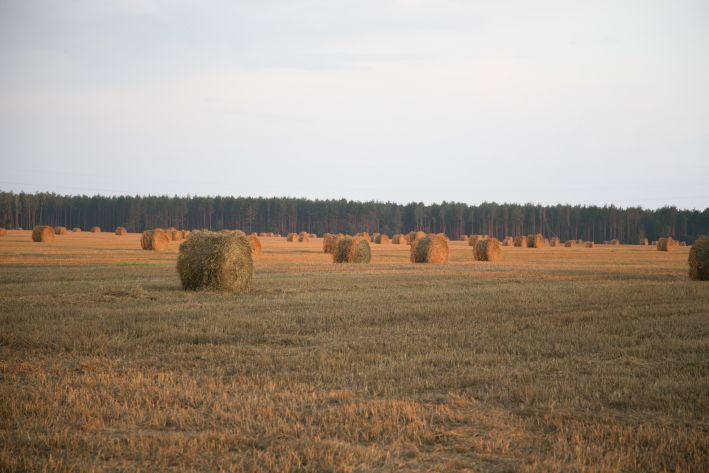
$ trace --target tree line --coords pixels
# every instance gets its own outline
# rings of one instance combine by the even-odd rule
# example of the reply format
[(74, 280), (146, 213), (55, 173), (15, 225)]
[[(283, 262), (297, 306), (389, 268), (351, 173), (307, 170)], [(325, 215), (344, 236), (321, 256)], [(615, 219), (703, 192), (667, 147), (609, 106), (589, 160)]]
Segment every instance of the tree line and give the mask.
[(455, 240), (464, 234), (486, 234), (500, 239), (509, 236), (541, 233), (548, 237), (559, 237), (562, 241), (573, 239), (600, 242), (613, 239), (626, 243), (636, 243), (642, 238), (653, 240), (665, 235), (690, 243), (700, 235), (709, 234), (709, 208), (702, 211), (666, 207), (652, 210), (639, 207), (589, 206), (483, 203), (478, 205), (450, 202), (429, 205), (413, 202), (406, 204), (387, 202), (289, 198), (141, 196), (61, 195), (53, 193), (17, 193), (0, 191), (0, 227), (29, 229), (38, 224), (87, 229), (96, 225), (108, 231), (124, 225), (130, 232), (141, 232), (147, 228), (172, 227), (183, 229), (239, 229), (249, 232), (271, 232), (283, 234), (302, 231), (320, 234), (327, 232), (352, 234), (360, 232), (395, 234), (417, 230), (432, 233), (444, 233)]

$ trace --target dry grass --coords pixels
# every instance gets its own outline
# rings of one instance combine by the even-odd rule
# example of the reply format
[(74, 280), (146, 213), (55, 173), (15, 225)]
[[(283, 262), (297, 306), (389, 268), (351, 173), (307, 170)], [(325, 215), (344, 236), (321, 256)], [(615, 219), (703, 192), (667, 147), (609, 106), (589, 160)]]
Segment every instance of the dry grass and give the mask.
[(703, 472), (709, 470), (709, 380), (708, 284), (687, 279), (688, 247), (660, 253), (637, 245), (537, 249), (503, 248), (504, 258), (494, 265), (474, 261), (466, 242), (450, 242), (450, 262), (444, 265), (412, 265), (405, 245), (374, 245), (370, 265), (335, 265), (317, 240), (295, 246), (280, 238), (263, 238), (264, 255), (256, 261), (251, 291), (236, 297), (215, 292), (183, 292), (175, 268), (177, 244), (162, 253), (140, 251), (138, 234), (70, 234), (51, 245), (33, 245), (29, 231), (9, 230), (0, 247), (0, 471), (208, 471), (370, 471)]

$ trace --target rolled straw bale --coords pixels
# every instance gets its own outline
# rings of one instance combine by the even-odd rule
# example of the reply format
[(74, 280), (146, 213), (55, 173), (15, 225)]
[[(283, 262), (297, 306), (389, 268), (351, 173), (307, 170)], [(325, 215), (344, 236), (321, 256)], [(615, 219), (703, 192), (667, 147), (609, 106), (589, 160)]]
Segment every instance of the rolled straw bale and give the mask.
[(117, 227), (115, 231), (115, 234), (120, 236), (123, 235), (127, 234), (127, 231), (125, 227)]
[(55, 227), (54, 228), (54, 233), (57, 235), (62, 235), (67, 234), (68, 231), (66, 227), (62, 226), (57, 226)]
[(169, 248), (169, 244), (171, 240), (170, 236), (162, 229), (153, 229), (144, 231), (141, 237), (141, 248), (144, 250), (165, 251)]
[(0, 237), (2, 236), (6, 236), (7, 234), (7, 230), (4, 228), (0, 227)]
[(329, 233), (323, 234), (323, 252), (329, 254), (333, 254), (336, 248), (338, 238), (342, 237), (342, 235), (338, 235)]
[(288, 233), (286, 240), (289, 242), (297, 242), (298, 240), (298, 234), (294, 233)]
[(247, 237), (234, 233), (195, 232), (180, 245), (177, 263), (177, 270), (184, 290), (206, 289), (237, 293), (247, 291), (251, 284), (253, 273), (252, 247)]
[(421, 231), (413, 231), (408, 234), (406, 238), (408, 244), (412, 244), (415, 240), (420, 239), (426, 237), (426, 233)]
[(690, 249), (688, 260), (689, 268), (689, 276), (691, 280), (701, 280), (705, 281), (709, 280), (709, 239), (705, 236), (699, 236)]
[(95, 226), (90, 229), (90, 232), (95, 233), (99, 233), (101, 232), (101, 228), (97, 226)]
[(549, 241), (549, 246), (552, 247), (556, 247), (560, 246), (560, 239), (557, 237), (552, 237)]
[(82, 229), (78, 227), (76, 227), (72, 229), (72, 232), (77, 233), (81, 233), (82, 231)]
[(410, 260), (414, 263), (445, 263), (448, 261), (449, 253), (448, 243), (446, 239), (439, 235), (432, 235), (421, 238), (415, 239), (411, 245), (410, 252)]
[(514, 239), (511, 237), (506, 237), (501, 244), (503, 246), (508, 246), (506, 247), (514, 246)]
[(517, 247), (526, 248), (528, 245), (528, 237), (526, 236), (520, 235), (514, 237), (514, 246)]
[(564, 246), (568, 248), (569, 247), (575, 247), (577, 243), (576, 242), (575, 240), (567, 240), (569, 241), (565, 242)]
[(49, 226), (41, 225), (43, 226), (34, 226), (32, 233), (32, 240), (35, 242), (40, 242), (49, 243), (55, 241), (55, 233), (53, 228)]
[(527, 240), (527, 246), (531, 248), (540, 248), (544, 246), (544, 239), (541, 233), (539, 233), (532, 235), (528, 235)]
[(374, 240), (375, 245), (376, 244), (387, 244), (391, 243), (390, 239), (389, 238), (386, 234), (377, 234)]
[(298, 237), (298, 242), (308, 242), (309, 240), (309, 234), (307, 233), (301, 233)]
[(620, 245), (620, 241), (617, 239), (614, 239), (610, 240), (609, 244), (614, 246), (618, 246)]
[(485, 261), (494, 262), (499, 260), (502, 252), (500, 243), (496, 238), (479, 239), (474, 248), (474, 259), (477, 261)]
[(686, 242), (685, 241), (681, 241), (680, 243), (679, 241), (679, 246), (683, 246), (681, 247), (687, 246)]
[(182, 236), (182, 232), (177, 230), (172, 230), (168, 232), (168, 234), (172, 240), (170, 241), (179, 241), (183, 239)]
[(641, 238), (639, 244), (642, 246), (649, 246), (648, 239), (646, 238)]
[(406, 236), (401, 234), (394, 234), (392, 238), (392, 243), (395, 244), (406, 244)]
[(658, 251), (664, 251), (668, 252), (673, 250), (677, 246), (677, 242), (670, 237), (664, 237), (660, 238), (659, 237), (656, 247)]
[(361, 232), (355, 235), (358, 237), (363, 238), (368, 242), (371, 243), (372, 241), (372, 239), (368, 232)]
[(182, 233), (182, 239), (185, 239), (190, 236), (191, 232), (188, 230), (184, 230), (180, 233)]
[(247, 237), (248, 240), (252, 250), (252, 256), (260, 256), (262, 252), (262, 246), (260, 241), (258, 237), (252, 234)]
[(483, 239), (483, 236), (481, 235), (471, 235), (468, 239), (468, 246), (470, 246), (474, 248), (479, 240)]
[(584, 242), (584, 246), (587, 248), (594, 248), (595, 246), (594, 242), (592, 241), (587, 241), (589, 242)]
[(577, 240), (576, 241), (578, 245), (582, 245), (586, 242), (585, 241), (581, 239), (579, 239)]
[(469, 235), (461, 234), (459, 238), (459, 241), (462, 241), (467, 242), (469, 237), (467, 236)]
[(348, 237), (338, 237), (335, 249), (333, 253), (333, 262), (340, 263), (370, 263), (371, 259), (371, 249), (369, 243), (365, 238), (357, 236), (353, 237), (346, 236)]

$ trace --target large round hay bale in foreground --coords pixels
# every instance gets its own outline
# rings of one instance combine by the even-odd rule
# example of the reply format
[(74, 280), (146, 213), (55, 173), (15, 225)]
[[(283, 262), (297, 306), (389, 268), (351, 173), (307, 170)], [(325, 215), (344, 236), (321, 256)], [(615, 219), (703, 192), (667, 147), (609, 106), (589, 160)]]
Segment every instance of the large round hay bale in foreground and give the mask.
[(705, 236), (699, 236), (690, 249), (688, 260), (689, 266), (689, 276), (691, 280), (696, 280), (709, 281), (709, 239)]
[(658, 239), (656, 247), (658, 251), (664, 251), (668, 252), (673, 250), (677, 246), (677, 242), (672, 239), (672, 237), (663, 237)]
[(4, 228), (0, 228), (0, 237), (2, 236), (6, 236), (7, 234), (7, 230)]
[(141, 246), (143, 250), (165, 251), (169, 248), (169, 244), (171, 240), (170, 236), (162, 229), (145, 230), (141, 237)]
[(53, 228), (49, 226), (34, 226), (32, 233), (32, 240), (35, 242), (43, 242), (47, 243), (55, 241), (55, 233)]
[(97, 226), (95, 226), (90, 229), (90, 232), (95, 233), (99, 233), (101, 232), (101, 228)]
[(258, 237), (254, 235), (249, 235), (247, 238), (251, 247), (252, 251), (252, 256), (260, 256), (262, 252), (262, 246), (260, 241)]
[(374, 240), (375, 245), (376, 244), (389, 244), (390, 240), (388, 236), (384, 234), (377, 234)]
[(233, 233), (195, 232), (180, 245), (177, 263), (177, 269), (183, 289), (188, 290), (206, 289), (229, 292), (243, 292), (249, 289), (253, 275), (252, 247), (247, 237)]
[(477, 261), (486, 261), (493, 262), (498, 261), (501, 257), (502, 252), (500, 243), (496, 238), (479, 239), (473, 249), (474, 255), (474, 259)]
[(439, 264), (448, 262), (449, 254), (448, 242), (445, 237), (438, 235), (433, 235), (417, 239), (412, 242), (410, 250), (410, 260), (414, 263), (432, 263)]
[(55, 227), (54, 228), (54, 233), (57, 235), (63, 235), (68, 233), (68, 231), (66, 227), (62, 226), (57, 226)]
[(537, 234), (527, 236), (527, 246), (530, 248), (542, 248), (544, 245), (544, 238), (542, 234), (541, 233), (537, 233)]
[(333, 253), (333, 262), (340, 263), (370, 263), (371, 259), (371, 249), (369, 243), (365, 238), (359, 237), (346, 237), (338, 238), (336, 247)]
[(527, 236), (515, 236), (514, 239), (514, 246), (517, 247), (526, 248), (528, 245), (528, 240)]
[(125, 227), (117, 227), (115, 231), (115, 234), (120, 236), (123, 235), (127, 234), (127, 231)]

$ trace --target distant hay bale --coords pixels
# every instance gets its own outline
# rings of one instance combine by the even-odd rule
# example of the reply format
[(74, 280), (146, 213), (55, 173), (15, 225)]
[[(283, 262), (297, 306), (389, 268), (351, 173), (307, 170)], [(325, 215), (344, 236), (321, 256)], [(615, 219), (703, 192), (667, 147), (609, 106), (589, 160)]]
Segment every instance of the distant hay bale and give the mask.
[(189, 230), (184, 230), (180, 233), (182, 233), (182, 239), (185, 239), (189, 237), (191, 233)]
[(265, 237), (267, 236), (266, 232), (259, 232), (258, 235), (260, 237)]
[(530, 248), (542, 248), (544, 245), (544, 238), (541, 233), (537, 233), (537, 234), (527, 236), (527, 246)]
[(482, 235), (471, 235), (468, 239), (468, 246), (475, 248), (477, 241), (478, 241), (484, 238)]
[(309, 236), (311, 237), (309, 238), (316, 239), (318, 238), (316, 233), (312, 233)]
[(182, 231), (174, 230), (170, 230), (168, 233), (171, 239), (171, 241), (179, 241), (183, 239), (182, 235)]
[(579, 239), (577, 240), (576, 241), (578, 245), (582, 245), (586, 242), (585, 241), (581, 239)]
[(496, 238), (479, 239), (474, 248), (474, 259), (477, 261), (486, 261), (493, 262), (498, 261), (501, 257), (502, 252), (500, 243)]
[(421, 231), (413, 231), (408, 234), (407, 234), (406, 238), (407, 244), (411, 245), (414, 241), (418, 239), (424, 238), (426, 237), (426, 233)]
[(657, 245), (657, 241), (652, 241), (650, 246), (655, 246)]
[(288, 233), (286, 239), (289, 242), (297, 242), (298, 240), (298, 234), (294, 233)]
[(346, 236), (348, 237), (338, 237), (335, 249), (333, 253), (333, 262), (340, 263), (370, 263), (371, 259), (371, 249), (369, 243), (365, 238), (357, 236), (353, 237)]
[(389, 238), (386, 234), (377, 234), (374, 240), (375, 245), (376, 244), (387, 244), (391, 243), (390, 239)]
[(175, 231), (177, 230), (176, 227), (170, 227), (165, 229), (166, 233), (170, 234), (170, 233)]
[(262, 253), (262, 246), (260, 241), (258, 237), (252, 234), (247, 237), (248, 241), (251, 246), (253, 256), (260, 256)]
[(40, 242), (49, 243), (55, 241), (55, 233), (53, 228), (49, 226), (34, 226), (32, 233), (32, 240), (35, 242)]
[(7, 234), (7, 230), (5, 228), (1, 228), (0, 226), (0, 237), (8, 235)]
[(180, 245), (177, 263), (177, 270), (184, 290), (206, 289), (237, 293), (244, 292), (249, 289), (253, 275), (252, 247), (247, 237), (233, 233), (196, 232)]
[(449, 252), (447, 239), (439, 235), (432, 235), (416, 239), (412, 242), (410, 250), (410, 260), (414, 263), (432, 263), (439, 264), (448, 262)]
[(502, 241), (501, 245), (503, 246), (510, 247), (514, 246), (514, 239), (511, 237), (507, 237)]
[(309, 234), (305, 233), (301, 233), (298, 237), (298, 242), (305, 242), (305, 243), (309, 242)]
[(66, 227), (62, 226), (57, 226), (55, 227), (54, 228), (54, 233), (57, 235), (62, 235), (67, 234), (68, 231)]
[(560, 239), (557, 237), (551, 237), (553, 238), (549, 239), (549, 246), (552, 247), (557, 247), (561, 245)]
[(620, 241), (617, 239), (613, 239), (609, 241), (609, 244), (614, 246), (618, 246), (620, 245)]
[(528, 238), (529, 237), (520, 235), (514, 237), (514, 245), (515, 247), (526, 248), (528, 245)]
[(406, 244), (406, 236), (401, 234), (394, 234), (392, 238), (392, 244)]
[(81, 233), (82, 231), (82, 229), (78, 227), (76, 227), (72, 229), (72, 232), (77, 233)]
[(97, 226), (95, 226), (90, 229), (90, 232), (95, 233), (99, 233), (101, 232), (101, 228)]
[(658, 239), (656, 246), (658, 251), (664, 251), (668, 252), (673, 250), (677, 246), (677, 242), (670, 237), (663, 237)]
[(584, 245), (587, 248), (594, 248), (595, 246), (594, 242), (592, 241), (587, 241), (589, 242), (585, 242)]
[(467, 242), (469, 237), (467, 236), (469, 235), (461, 234), (459, 238), (459, 241), (462, 241)]
[(564, 246), (568, 248), (569, 247), (575, 247), (577, 243), (576, 242), (575, 240), (567, 240), (569, 241), (565, 242)]
[(364, 238), (368, 243), (370, 243), (372, 242), (372, 238), (369, 234), (368, 232), (361, 232), (357, 234), (356, 233), (356, 237)]
[(709, 239), (705, 236), (701, 236), (696, 239), (693, 245), (691, 246), (688, 259), (689, 269), (689, 276), (691, 280), (700, 280), (705, 281), (709, 280)]
[(681, 241), (680, 243), (679, 241), (679, 246), (687, 246), (686, 242), (685, 241)]
[(143, 250), (162, 251), (166, 251), (169, 247), (171, 237), (162, 229), (145, 230), (141, 237), (141, 247)]
[(333, 254), (337, 246), (338, 239), (345, 237), (341, 234), (333, 234), (327, 233), (323, 235), (323, 252), (329, 254)]
[(115, 234), (120, 236), (123, 235), (127, 234), (127, 231), (125, 227), (117, 227), (115, 231)]
[(641, 238), (639, 244), (642, 246), (649, 246), (649, 243), (647, 238)]

